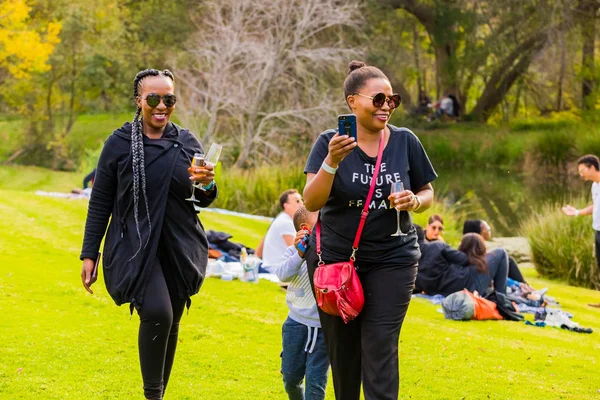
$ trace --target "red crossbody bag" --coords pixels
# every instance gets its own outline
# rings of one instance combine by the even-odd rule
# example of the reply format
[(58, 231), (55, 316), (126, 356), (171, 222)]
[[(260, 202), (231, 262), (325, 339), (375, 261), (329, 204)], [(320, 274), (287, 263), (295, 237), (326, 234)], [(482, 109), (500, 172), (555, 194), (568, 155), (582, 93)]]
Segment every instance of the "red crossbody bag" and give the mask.
[(352, 248), (352, 253), (348, 261), (329, 264), (325, 264), (322, 259), (321, 238), (321, 223), (319, 218), (316, 225), (316, 251), (319, 259), (318, 266), (314, 273), (314, 286), (317, 304), (326, 313), (341, 317), (346, 324), (356, 318), (364, 306), (364, 296), (363, 289), (354, 265), (355, 256), (366, 220), (369, 213), (368, 209), (374, 192), (380, 168), (384, 144), (384, 133), (381, 133), (378, 154), (369, 192), (361, 214), (361, 217)]

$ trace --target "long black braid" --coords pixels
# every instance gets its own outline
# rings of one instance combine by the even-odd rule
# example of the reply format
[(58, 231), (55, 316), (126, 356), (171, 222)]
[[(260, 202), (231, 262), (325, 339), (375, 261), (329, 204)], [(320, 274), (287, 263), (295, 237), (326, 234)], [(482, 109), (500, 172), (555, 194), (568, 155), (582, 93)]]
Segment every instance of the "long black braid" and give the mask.
[[(134, 216), (136, 225), (136, 229), (140, 244), (138, 249), (132, 257), (133, 260), (142, 248), (142, 239), (139, 224), (140, 181), (145, 204), (149, 228), (148, 236), (144, 248), (147, 246), (151, 235), (151, 223), (146, 186), (145, 161), (144, 153), (142, 120), (141, 115), (141, 108), (138, 106), (132, 123), (131, 148), (133, 175)], [(170, 78), (174, 83), (174, 75), (168, 70), (147, 69), (139, 72), (135, 77), (133, 84), (133, 96), (135, 101), (139, 96), (141, 91), (142, 81), (149, 76), (164, 76)]]

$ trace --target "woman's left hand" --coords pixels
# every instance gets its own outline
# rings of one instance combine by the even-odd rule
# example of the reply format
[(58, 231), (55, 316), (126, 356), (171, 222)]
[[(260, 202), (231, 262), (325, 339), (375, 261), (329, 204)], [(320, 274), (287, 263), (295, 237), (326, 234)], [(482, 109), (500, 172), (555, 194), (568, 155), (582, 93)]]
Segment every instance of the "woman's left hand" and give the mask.
[(413, 211), (418, 205), (417, 201), (413, 192), (409, 190), (405, 190), (397, 193), (390, 194), (388, 198), (390, 200), (390, 204), (394, 206), (397, 210), (402, 211)]
[(210, 182), (214, 180), (215, 174), (214, 170), (214, 166), (210, 164), (207, 164), (203, 166), (196, 166), (188, 168), (188, 171), (192, 174), (189, 179), (197, 183), (207, 186)]

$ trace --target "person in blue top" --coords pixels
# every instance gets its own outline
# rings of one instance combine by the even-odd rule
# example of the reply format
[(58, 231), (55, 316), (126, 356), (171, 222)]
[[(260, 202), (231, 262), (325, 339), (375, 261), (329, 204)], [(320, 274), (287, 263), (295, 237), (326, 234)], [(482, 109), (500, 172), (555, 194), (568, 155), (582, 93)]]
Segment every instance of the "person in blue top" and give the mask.
[[(357, 139), (329, 130), (322, 133), (314, 144), (305, 167), (307, 181), (303, 195), (306, 208), (310, 211), (320, 211), (322, 257), (325, 264), (349, 260), (364, 202), (368, 195), (382, 133), (385, 145), (379, 176), (356, 256), (355, 265), (364, 290), (365, 304), (357, 319), (345, 324), (341, 318), (318, 310), (331, 364), (336, 399), (359, 400), (362, 381), (365, 400), (397, 400), (399, 387), (398, 341), (401, 328), (413, 291), (420, 252), (410, 213), (426, 211), (433, 202), (434, 193), (431, 183), (437, 176), (419, 139), (408, 129), (388, 125), (393, 110), (399, 106), (400, 98), (393, 91), (389, 80), (381, 70), (358, 61), (349, 63), (349, 72), (344, 83), (344, 93), (347, 104), (357, 119)], [(306, 254), (308, 272), (311, 279), (317, 266), (316, 239), (313, 231)], [(390, 195), (391, 183), (400, 180), (404, 183), (405, 191)], [(390, 236), (397, 231), (396, 209), (400, 211), (400, 225), (406, 236)]]

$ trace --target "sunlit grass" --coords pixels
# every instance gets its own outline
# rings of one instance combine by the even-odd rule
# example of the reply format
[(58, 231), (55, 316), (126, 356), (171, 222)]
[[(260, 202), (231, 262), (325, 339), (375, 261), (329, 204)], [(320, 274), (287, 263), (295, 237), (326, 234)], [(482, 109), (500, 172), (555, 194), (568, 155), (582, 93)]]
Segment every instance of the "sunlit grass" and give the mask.
[[(0, 321), (0, 399), (130, 399), (143, 398), (137, 356), (137, 315), (130, 319), (127, 307), (115, 307), (101, 281), (94, 285), (95, 295), (88, 295), (81, 286), (79, 255), (87, 202), (36, 196), (31, 192), (0, 188), (0, 309), (3, 315)], [(402, 332), (400, 349), (401, 399), (595, 399), (600, 387), (598, 379), (600, 343), (597, 332), (587, 335), (549, 328), (537, 328), (514, 322), (457, 322), (444, 320), (437, 307), (422, 299), (414, 299), (411, 304)], [(286, 317), (285, 294), (277, 285), (264, 281), (256, 285), (209, 278), (193, 301), (189, 314), (183, 317), (178, 352), (166, 399), (286, 399), (280, 375), (281, 325)], [(524, 269), (529, 283), (537, 287), (550, 287), (550, 294), (584, 326), (600, 329), (600, 313), (586, 304), (600, 301), (598, 292), (538, 278), (534, 269)], [(234, 240), (255, 248), (268, 226), (266, 222), (203, 212), (199, 215), (207, 229), (224, 230), (234, 235)], [(50, 174), (46, 177), (60, 188), (71, 187), (71, 176)], [(331, 381), (326, 399), (334, 399)]]

